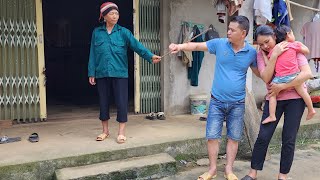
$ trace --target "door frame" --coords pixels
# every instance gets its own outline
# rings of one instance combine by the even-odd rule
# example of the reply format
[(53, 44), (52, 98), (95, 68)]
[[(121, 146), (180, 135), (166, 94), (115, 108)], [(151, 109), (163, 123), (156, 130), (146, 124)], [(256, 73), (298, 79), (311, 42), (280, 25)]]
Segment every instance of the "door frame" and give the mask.
[[(141, 103), (140, 98), (141, 100), (140, 85), (140, 59), (138, 54), (136, 53), (134, 53), (134, 111), (136, 114), (140, 113), (141, 107)], [(133, 25), (134, 37), (138, 40), (139, 40), (140, 34), (139, 35), (140, 30), (139, 25), (140, 24), (139, 19), (139, 0), (133, 0)]]
[(42, 120), (46, 120), (47, 116), (46, 97), (46, 89), (45, 85), (46, 81), (45, 72), (45, 65), (44, 46), (44, 42), (43, 23), (43, 17), (42, 0), (35, 0), (36, 4), (36, 16), (37, 36), (37, 41), (38, 41), (37, 45), (38, 53), (38, 67), (39, 79), (39, 83), (40, 111), (40, 119)]

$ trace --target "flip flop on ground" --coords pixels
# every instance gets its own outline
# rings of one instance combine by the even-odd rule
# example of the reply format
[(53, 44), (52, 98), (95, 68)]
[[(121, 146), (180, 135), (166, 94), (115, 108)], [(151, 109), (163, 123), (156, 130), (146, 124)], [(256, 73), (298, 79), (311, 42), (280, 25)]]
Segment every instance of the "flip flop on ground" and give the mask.
[(33, 133), (29, 136), (28, 140), (33, 143), (36, 142), (40, 141), (39, 140), (39, 135), (37, 133)]
[(96, 141), (102, 141), (109, 137), (109, 134), (103, 133), (97, 136)]
[(156, 118), (156, 113), (152, 112), (146, 116), (146, 119), (152, 120), (156, 120), (157, 116)]
[(157, 119), (160, 120), (165, 120), (166, 118), (164, 112), (158, 112), (157, 115)]
[(21, 137), (12, 137), (4, 136), (0, 138), (0, 144), (12, 143), (13, 142), (21, 141)]
[(226, 175), (225, 173), (224, 177), (228, 180), (238, 180), (237, 176), (235, 174), (231, 173)]
[(252, 178), (251, 176), (247, 175), (240, 180), (256, 180), (256, 178)]
[(216, 177), (217, 175), (216, 174), (214, 175), (209, 174), (209, 172), (205, 172), (205, 173), (199, 176), (197, 180), (210, 180)]
[(125, 143), (126, 139), (127, 138), (123, 135), (118, 135), (117, 139), (117, 143), (120, 144)]

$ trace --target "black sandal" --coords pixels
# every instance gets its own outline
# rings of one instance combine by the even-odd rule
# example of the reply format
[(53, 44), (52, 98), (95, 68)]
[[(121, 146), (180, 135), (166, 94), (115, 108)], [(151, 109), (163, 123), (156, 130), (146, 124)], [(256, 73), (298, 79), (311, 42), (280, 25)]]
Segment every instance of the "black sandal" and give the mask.
[(248, 175), (247, 175), (240, 180), (257, 180), (257, 178), (253, 178)]
[(21, 141), (21, 137), (15, 137), (11, 138), (7, 136), (4, 136), (0, 138), (0, 144), (12, 143), (13, 142)]
[(166, 118), (164, 112), (158, 112), (157, 115), (157, 119), (161, 120), (165, 120)]
[(39, 135), (36, 133), (32, 133), (29, 137), (29, 141), (33, 143), (36, 142), (40, 141), (39, 140)]
[(152, 112), (146, 116), (146, 119), (153, 120), (154, 120), (158, 117), (156, 117), (156, 113)]

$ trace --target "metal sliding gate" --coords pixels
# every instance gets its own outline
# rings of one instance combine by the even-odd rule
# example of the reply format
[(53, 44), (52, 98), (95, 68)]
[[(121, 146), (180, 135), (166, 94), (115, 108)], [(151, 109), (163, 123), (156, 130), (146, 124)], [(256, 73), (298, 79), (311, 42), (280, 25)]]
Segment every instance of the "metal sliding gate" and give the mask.
[[(160, 74), (161, 76), (160, 68), (160, 64), (150, 64), (146, 61), (140, 58), (140, 74), (140, 113), (157, 112), (161, 110), (161, 87)], [(139, 40), (149, 49), (155, 54), (160, 55), (160, 0), (139, 0)]]
[(42, 24), (42, 7), (40, 0), (0, 0), (0, 120), (17, 120), (18, 123), (23, 122), (31, 122), (46, 119), (46, 107), (44, 80), (44, 60)]

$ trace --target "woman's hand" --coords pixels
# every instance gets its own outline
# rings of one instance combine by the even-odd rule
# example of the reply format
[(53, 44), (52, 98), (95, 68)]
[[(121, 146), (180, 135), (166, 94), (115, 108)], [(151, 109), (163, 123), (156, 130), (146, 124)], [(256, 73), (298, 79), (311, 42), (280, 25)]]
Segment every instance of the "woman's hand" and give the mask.
[(96, 85), (95, 77), (89, 77), (89, 83), (92, 85)]
[(270, 89), (268, 91), (268, 95), (269, 97), (273, 96), (277, 96), (279, 93), (281, 91), (287, 88), (286, 84), (285, 83), (279, 84), (271, 83), (270, 85)]
[(284, 52), (289, 49), (287, 47), (288, 44), (289, 43), (284, 41), (280, 43), (275, 46), (272, 53), (272, 56), (278, 57), (279, 56)]
[(159, 63), (161, 61), (161, 57), (156, 55), (153, 55), (152, 58), (152, 62), (155, 63)]

